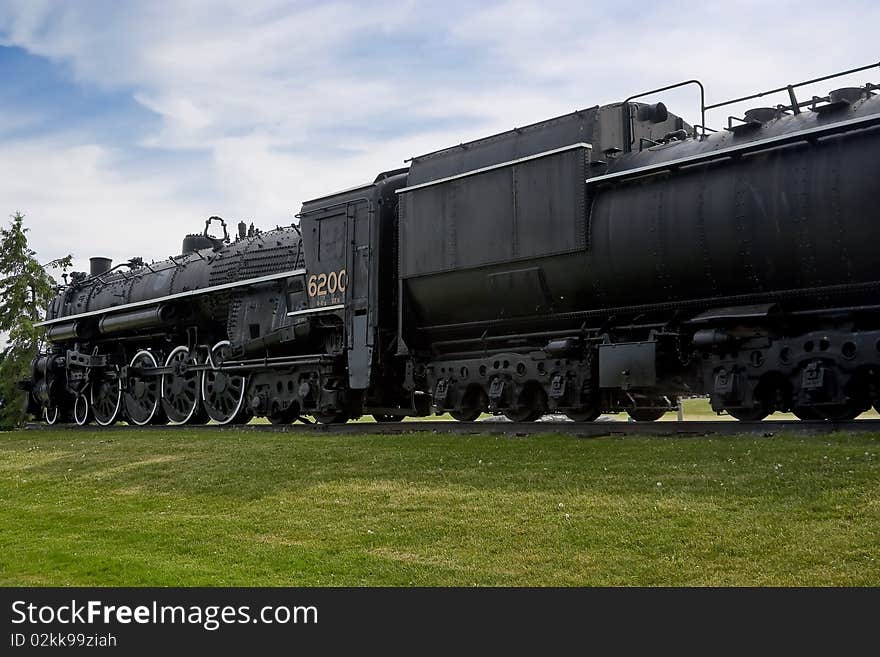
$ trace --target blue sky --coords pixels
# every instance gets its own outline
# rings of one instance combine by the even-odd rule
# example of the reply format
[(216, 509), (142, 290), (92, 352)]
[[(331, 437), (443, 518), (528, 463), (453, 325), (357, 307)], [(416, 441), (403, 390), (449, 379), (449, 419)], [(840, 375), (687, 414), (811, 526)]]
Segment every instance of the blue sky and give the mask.
[[(266, 226), (289, 223), (304, 199), (373, 179), (378, 171), (399, 167), (407, 157), (587, 106), (618, 101), (635, 92), (691, 77), (702, 78), (713, 101), (880, 60), (876, 36), (880, 7), (876, 2), (773, 2), (744, 0), (736, 3), (553, 2), (386, 2), (174, 1), (152, 0), (102, 1), (0, 0), (0, 216), (19, 210), (28, 215), (33, 244), (43, 261), (72, 252), (80, 263), (92, 255), (157, 259), (176, 252), (183, 236), (213, 214)], [(672, 110), (694, 119), (694, 96), (683, 93), (664, 98)], [(880, 70), (853, 82), (880, 81)]]

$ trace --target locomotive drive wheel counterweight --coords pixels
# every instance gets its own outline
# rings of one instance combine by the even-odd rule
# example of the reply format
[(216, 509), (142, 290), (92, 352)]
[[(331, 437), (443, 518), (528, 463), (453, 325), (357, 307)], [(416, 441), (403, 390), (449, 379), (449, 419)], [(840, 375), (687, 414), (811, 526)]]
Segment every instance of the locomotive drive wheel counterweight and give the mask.
[[(124, 397), (126, 412), (130, 421), (139, 426), (150, 424), (163, 424), (168, 420), (160, 403), (161, 397), (161, 391), (160, 378), (142, 373), (137, 375), (129, 375), (128, 389)], [(134, 355), (130, 363), (130, 368), (137, 368), (141, 370), (156, 369), (157, 361), (151, 352), (143, 350)]]
[(209, 360), (211, 368), (205, 371), (202, 377), (202, 397), (206, 411), (211, 419), (221, 424), (234, 424), (245, 423), (250, 420), (250, 413), (244, 403), (247, 382), (245, 376), (219, 369), (228, 353), (230, 342), (226, 340), (218, 343), (212, 348)]
[(162, 375), (160, 386), (162, 405), (172, 425), (193, 424), (203, 424), (210, 420), (201, 403), (200, 394), (201, 374), (191, 367), (198, 365), (198, 360), (186, 346), (179, 346), (172, 350), (166, 359), (165, 366), (172, 368), (172, 373)]

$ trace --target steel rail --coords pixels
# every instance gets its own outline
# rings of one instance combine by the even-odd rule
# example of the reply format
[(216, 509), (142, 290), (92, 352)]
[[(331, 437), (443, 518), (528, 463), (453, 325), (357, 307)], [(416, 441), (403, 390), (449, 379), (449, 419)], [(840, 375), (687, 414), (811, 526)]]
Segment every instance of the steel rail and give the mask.
[[(120, 426), (111, 429), (127, 431), (205, 431), (279, 432), (297, 434), (363, 435), (425, 433), (467, 435), (504, 435), (525, 436), (547, 434), (561, 434), (579, 437), (627, 436), (682, 437), (757, 435), (767, 438), (786, 433), (813, 434), (827, 434), (840, 432), (876, 433), (880, 438), (880, 419), (865, 419), (846, 422), (781, 420), (767, 420), (759, 422), (721, 421), (686, 421), (630, 422), (624, 421), (582, 422), (553, 421), (528, 423), (499, 421), (458, 422), (452, 421), (406, 421), (398, 423), (387, 423), (305, 424), (276, 425), (266, 424), (187, 426)], [(32, 423), (25, 426), (26, 430), (49, 431), (56, 429), (84, 431), (104, 431), (104, 427)]]

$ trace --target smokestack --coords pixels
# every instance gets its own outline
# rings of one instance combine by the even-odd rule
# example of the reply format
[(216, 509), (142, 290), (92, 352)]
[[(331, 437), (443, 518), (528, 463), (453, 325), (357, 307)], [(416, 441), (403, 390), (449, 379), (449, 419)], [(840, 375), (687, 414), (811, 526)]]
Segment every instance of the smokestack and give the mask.
[(98, 276), (107, 272), (112, 267), (112, 261), (110, 258), (100, 257), (90, 257), (90, 276)]

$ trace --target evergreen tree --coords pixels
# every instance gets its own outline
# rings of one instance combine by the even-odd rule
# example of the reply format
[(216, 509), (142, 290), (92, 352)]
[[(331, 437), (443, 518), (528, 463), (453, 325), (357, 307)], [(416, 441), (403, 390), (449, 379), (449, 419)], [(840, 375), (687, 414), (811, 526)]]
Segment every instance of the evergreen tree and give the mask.
[(18, 381), (30, 378), (30, 362), (41, 345), (43, 334), (42, 330), (34, 326), (41, 318), (43, 312), (56, 292), (57, 283), (45, 269), (52, 267), (68, 268), (72, 262), (70, 255), (42, 266), (35, 258), (35, 252), (28, 247), (27, 236), (28, 229), (24, 225), (24, 215), (16, 212), (7, 228), (0, 228), (0, 333), (4, 334), (7, 341), (0, 360), (0, 426), (12, 426), (20, 424), (24, 419), (24, 392), (18, 388)]

